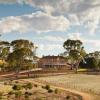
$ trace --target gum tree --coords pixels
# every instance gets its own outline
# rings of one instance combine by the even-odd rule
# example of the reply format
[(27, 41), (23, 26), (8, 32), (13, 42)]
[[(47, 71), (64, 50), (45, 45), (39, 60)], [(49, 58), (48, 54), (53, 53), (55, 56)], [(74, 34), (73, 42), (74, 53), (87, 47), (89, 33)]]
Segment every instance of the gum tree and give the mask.
[(63, 46), (66, 50), (67, 54), (67, 58), (71, 59), (70, 60), (71, 69), (75, 68), (76, 70), (76, 72), (79, 66), (80, 61), (83, 60), (84, 62), (84, 57), (86, 54), (85, 49), (84, 51), (83, 43), (79, 40), (73, 40), (69, 39), (65, 41), (63, 45)]
[(8, 57), (8, 61), (11, 66), (13, 66), (14, 69), (16, 73), (17, 76), (19, 72), (22, 68), (23, 69), (24, 66), (25, 68), (25, 65), (29, 65), (27, 68), (28, 71), (30, 68), (30, 63), (32, 66), (32, 62), (35, 55), (34, 54), (34, 49), (35, 47), (33, 43), (27, 40), (19, 39), (21, 40), (15, 40), (11, 42), (12, 49), (13, 49), (12, 53), (10, 53)]

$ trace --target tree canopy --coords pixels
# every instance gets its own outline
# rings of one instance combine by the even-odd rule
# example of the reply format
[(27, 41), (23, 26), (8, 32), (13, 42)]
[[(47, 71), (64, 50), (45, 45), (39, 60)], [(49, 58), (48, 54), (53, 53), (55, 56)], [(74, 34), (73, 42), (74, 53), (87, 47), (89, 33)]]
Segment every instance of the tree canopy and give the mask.
[(76, 64), (76, 69), (78, 66), (80, 61), (83, 60), (83, 59), (86, 54), (86, 53), (84, 49), (82, 41), (78, 40), (73, 40), (69, 39), (65, 41), (63, 45), (64, 48), (66, 49), (67, 55), (71, 60), (71, 64), (74, 65), (72, 64)]
[[(36, 52), (35, 54), (36, 50), (35, 51), (36, 47), (33, 42), (32, 42), (28, 40), (22, 39), (18, 39), (20, 40), (14, 40), (10, 43), (7, 41), (0, 41), (0, 59), (1, 59), (6, 62), (7, 62), (8, 70), (14, 70), (18, 72), (19, 71), (24, 69), (29, 70), (27, 69), (33, 68), (33, 62)], [(6, 66), (4, 64), (4, 62), (2, 66)]]

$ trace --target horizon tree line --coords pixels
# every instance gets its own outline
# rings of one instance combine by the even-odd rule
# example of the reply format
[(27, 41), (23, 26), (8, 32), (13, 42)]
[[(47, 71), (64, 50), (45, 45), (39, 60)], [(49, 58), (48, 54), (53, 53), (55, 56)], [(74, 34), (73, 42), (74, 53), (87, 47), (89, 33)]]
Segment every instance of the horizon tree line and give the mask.
[[(0, 58), (3, 62), (4, 60), (3, 64), (0, 64), (0, 66), (2, 70), (3, 71), (7, 70), (10, 71), (14, 71), (16, 72), (16, 76), (20, 71), (21, 70), (32, 70), (30, 69), (34, 68), (33, 63), (33, 61), (36, 56), (36, 50), (37, 48), (31, 41), (23, 39), (18, 39), (20, 40), (14, 40), (9, 43), (8, 41), (0, 41)], [(66, 50), (65, 52), (60, 55), (63, 56), (67, 59), (67, 62), (68, 60), (71, 67), (71, 70), (75, 69), (76, 71), (76, 73), (80, 66), (83, 67), (81, 66), (88, 68), (100, 69), (100, 52), (98, 51), (93, 52), (95, 53), (91, 53), (87, 54), (84, 48), (83, 44), (81, 40), (73, 40), (70, 39), (66, 40), (63, 44), (64, 49)], [(28, 75), (29, 77), (29, 74)]]

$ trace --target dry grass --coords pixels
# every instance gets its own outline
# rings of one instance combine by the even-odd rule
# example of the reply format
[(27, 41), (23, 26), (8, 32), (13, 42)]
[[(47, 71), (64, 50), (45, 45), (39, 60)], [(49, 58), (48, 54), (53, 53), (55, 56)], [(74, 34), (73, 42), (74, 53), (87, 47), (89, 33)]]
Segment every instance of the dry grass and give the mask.
[[(55, 93), (55, 88), (52, 87), (48, 85), (42, 85), (36, 84), (37, 83), (32, 80), (34, 79), (24, 79), (20, 80), (20, 79), (16, 81), (10, 81), (12, 82), (6, 81), (6, 85), (5, 82), (1, 82), (0, 85), (0, 100), (16, 100), (14, 99), (19, 100), (66, 100), (66, 98), (70, 98), (70, 100), (82, 100), (81, 96), (73, 94), (69, 92), (61, 91), (59, 89), (58, 93), (57, 90)], [(31, 89), (25, 89), (25, 87), (24, 87), (20, 90), (11, 89), (13, 88), (11, 87), (15, 85), (14, 84), (25, 86), (25, 84), (29, 84), (27, 83), (31, 83), (32, 87)], [(25, 95), (26, 92), (29, 93), (31, 93), (31, 95), (29, 95), (27, 94)], [(17, 92), (17, 97), (16, 95)], [(48, 86), (48, 89), (47, 87)], [(27, 95), (27, 97), (26, 96)]]
[(0, 84), (0, 93), (7, 93), (12, 90), (12, 87), (8, 85), (4, 85)]
[(100, 95), (100, 75), (90, 75), (76, 74), (69, 74), (67, 75), (54, 76), (44, 77), (38, 78), (38, 80), (40, 80), (55, 84), (56, 85), (62, 86), (66, 88), (73, 89), (81, 91), (90, 93)]

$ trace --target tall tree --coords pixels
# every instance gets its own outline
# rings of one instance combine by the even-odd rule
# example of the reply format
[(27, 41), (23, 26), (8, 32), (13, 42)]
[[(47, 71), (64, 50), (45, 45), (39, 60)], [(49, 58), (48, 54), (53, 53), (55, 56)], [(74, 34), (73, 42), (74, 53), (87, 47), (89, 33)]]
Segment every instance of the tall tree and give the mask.
[[(15, 40), (11, 42), (11, 45), (13, 49), (13, 52), (8, 56), (8, 60), (9, 64), (13, 65), (14, 68), (17, 74), (19, 73), (20, 69), (22, 69), (26, 63), (29, 65), (30, 60), (31, 61), (30, 65), (31, 63), (32, 65), (32, 61), (35, 55), (34, 56), (34, 51), (35, 47), (33, 43), (27, 40), (21, 40), (23, 39), (19, 40)], [(27, 67), (27, 69), (30, 69), (30, 66)]]
[(80, 40), (73, 40), (69, 39), (65, 41), (63, 45), (63, 46), (66, 50), (69, 58), (70, 58), (71, 62), (71, 68), (72, 70), (74, 66), (76, 70), (76, 72), (79, 66), (80, 61), (83, 60), (84, 60), (84, 55), (85, 57), (86, 53), (84, 49), (83, 44)]
[(8, 60), (9, 64), (13, 69), (14, 70), (15, 70), (17, 76), (19, 72), (23, 67), (23, 65), (26, 59), (29, 58), (32, 53), (32, 51), (30, 49), (26, 48), (20, 48), (22, 49), (18, 49), (9, 54), (7, 62)]
[(13, 50), (24, 48), (28, 48), (32, 50), (34, 49), (34, 44), (28, 40), (21, 39), (19, 40), (15, 40), (11, 42), (12, 47), (13, 45)]
[(10, 50), (10, 43), (6, 41), (0, 41), (0, 55), (1, 59), (5, 59), (4, 60), (6, 59), (8, 54), (9, 54)]
[(6, 60), (8, 55), (10, 52), (10, 43), (6, 41), (0, 41), (0, 59), (3, 60), (1, 61), (6, 63), (2, 63), (1, 67), (3, 68), (1, 68), (3, 72), (4, 70), (5, 72), (5, 69), (7, 66)]
[[(94, 69), (99, 70), (100, 68), (100, 52), (98, 51), (97, 51), (87, 54), (86, 58), (87, 64), (87, 66), (91, 68), (92, 65), (92, 69)], [(91, 63), (90, 64), (90, 62), (91, 62)]]

